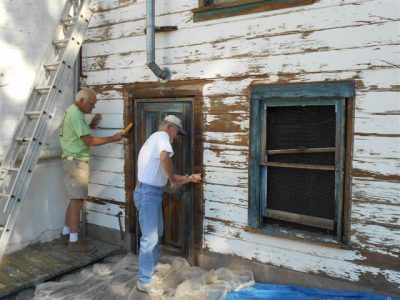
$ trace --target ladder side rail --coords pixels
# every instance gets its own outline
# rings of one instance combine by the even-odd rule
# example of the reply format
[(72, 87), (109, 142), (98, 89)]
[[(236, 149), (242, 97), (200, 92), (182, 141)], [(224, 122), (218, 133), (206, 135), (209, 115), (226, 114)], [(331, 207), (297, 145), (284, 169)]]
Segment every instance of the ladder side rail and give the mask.
[[(13, 185), (13, 192), (8, 198), (8, 202), (13, 199), (14, 201), (9, 206), (8, 210), (9, 214), (0, 239), (0, 258), (3, 256), (15, 222), (17, 217), (17, 213), (14, 213), (17, 203), (21, 203), (21, 200), (29, 185), (29, 182), (33, 172), (33, 168), (37, 162), (40, 154), (40, 148), (41, 144), (40, 140), (44, 139), (51, 124), (52, 114), (47, 114), (46, 118), (51, 117), (49, 122), (40, 122), (43, 123), (39, 129), (38, 137), (34, 142), (32, 139), (28, 148), (30, 153), (27, 152), (22, 163), (24, 165), (19, 171)], [(80, 34), (82, 36), (73, 43), (68, 43), (67, 47), (76, 48), (76, 55), (71, 51), (66, 52), (67, 54), (67, 63), (74, 65), (73, 64), (75, 60), (83, 41), (83, 34), (87, 27), (91, 16), (91, 12), (88, 5), (88, 2), (84, 2), (82, 6), (80, 14), (83, 20), (81, 24), (77, 24), (74, 30), (76, 38), (79, 38), (79, 31), (82, 30)], [(53, 106), (54, 100), (57, 93), (56, 89), (52, 89), (50, 94), (47, 96), (52, 96), (50, 99), (49, 110), (54, 110), (53, 114), (55, 113), (55, 109)], [(57, 72), (60, 77), (60, 82), (64, 80), (69, 75), (64, 71), (68, 68), (63, 68), (62, 72)], [(16, 183), (21, 181), (23, 183), (17, 188)], [(41, 114), (41, 118), (44, 118), (45, 114)], [(15, 188), (17, 193), (14, 193)]]
[[(0, 170), (11, 166), (15, 164), (14, 154), (15, 150), (18, 146), (18, 144), (15, 140), (21, 128), (20, 124), (26, 123), (26, 117), (25, 113), (31, 104), (37, 96), (36, 88), (38, 83), (45, 72), (43, 67), (49, 55), (54, 49), (53, 40), (56, 39), (59, 31), (58, 27), (56, 31), (53, 35), (52, 39), (45, 52), (42, 62), (31, 87), (29, 93), (29, 97), (15, 127), (13, 133), (10, 146), (8, 147), (6, 152), (0, 165)], [(60, 18), (65, 18), (69, 13), (73, 5), (71, 1), (67, 1), (65, 5), (62, 13)]]

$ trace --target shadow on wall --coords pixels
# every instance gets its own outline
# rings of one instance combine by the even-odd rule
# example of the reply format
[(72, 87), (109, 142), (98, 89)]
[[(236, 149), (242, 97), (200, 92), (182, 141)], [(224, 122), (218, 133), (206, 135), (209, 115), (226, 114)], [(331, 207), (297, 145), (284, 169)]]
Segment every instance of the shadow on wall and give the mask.
[(13, 252), (31, 244), (37, 242), (44, 242), (51, 241), (57, 237), (61, 231), (63, 224), (64, 226), (65, 211), (69, 201), (63, 183), (63, 174), (60, 160), (41, 161), (36, 167), (35, 172), (25, 196), (7, 248), (7, 252)]
[(66, 0), (59, 1), (47, 0), (6, 0), (0, 2), (0, 26), (3, 30), (0, 31), (0, 142), (0, 162), (6, 150), (17, 122), (25, 104), (36, 73), (42, 61), (45, 52), (51, 40)]

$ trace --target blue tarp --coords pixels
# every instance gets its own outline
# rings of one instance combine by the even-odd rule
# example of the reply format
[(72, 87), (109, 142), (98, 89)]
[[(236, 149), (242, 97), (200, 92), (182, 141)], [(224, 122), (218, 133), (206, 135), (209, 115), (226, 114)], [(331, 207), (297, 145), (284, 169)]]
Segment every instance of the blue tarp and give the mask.
[(238, 299), (242, 300), (246, 299), (291, 300), (365, 300), (400, 300), (400, 297), (386, 296), (366, 292), (350, 291), (345, 291), (329, 290), (286, 285), (256, 283), (256, 284), (248, 288), (245, 288), (239, 291), (229, 293), (226, 299), (231, 300)]

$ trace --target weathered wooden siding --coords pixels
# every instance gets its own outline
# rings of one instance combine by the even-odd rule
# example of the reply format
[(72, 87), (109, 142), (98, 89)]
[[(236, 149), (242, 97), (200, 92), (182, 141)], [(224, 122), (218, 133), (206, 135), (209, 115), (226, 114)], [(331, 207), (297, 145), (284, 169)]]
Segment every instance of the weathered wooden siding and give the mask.
[[(108, 144), (92, 148), (91, 152), (92, 158), (89, 165), (90, 171), (89, 195), (106, 200), (102, 202), (88, 202), (86, 210), (88, 223), (119, 230), (121, 230), (117, 215), (120, 211), (123, 231), (125, 227), (125, 211), (124, 207), (125, 199), (124, 149), (124, 141), (118, 143)], [(100, 112), (102, 115), (102, 120), (97, 129), (92, 132), (97, 136), (106, 136), (114, 134), (120, 131), (123, 126), (123, 96), (119, 86), (113, 86), (112, 89), (108, 89), (103, 91), (98, 91), (97, 102), (93, 114)]]
[[(400, 266), (394, 262), (399, 257), (400, 233), (400, 136), (399, 19), (400, 3), (396, 0), (321, 0), (312, 5), (194, 23), (192, 9), (197, 7), (198, 0), (172, 1), (156, 1), (156, 25), (179, 26), (177, 31), (156, 34), (156, 62), (172, 70), (172, 80), (210, 79), (203, 89), (204, 193), (205, 218), (203, 248), (211, 251), (234, 255), (299, 271), (324, 274), (353, 281), (370, 276), (383, 276), (387, 281), (400, 288)], [(356, 84), (351, 193), (351, 251), (305, 241), (293, 241), (244, 231), (247, 225), (250, 86), (255, 83), (284, 83), (324, 81), (327, 80), (354, 80)], [(98, 12), (93, 17), (83, 51), (84, 82), (100, 90), (100, 101), (95, 110), (104, 114), (101, 132), (110, 133), (123, 127), (123, 85), (134, 82), (149, 82), (157, 80), (146, 66), (145, 17), (145, 1), (100, 0)], [(93, 153), (90, 192), (92, 196), (124, 202), (123, 147), (104, 147)], [(388, 259), (387, 268), (374, 265), (365, 253), (379, 254)]]

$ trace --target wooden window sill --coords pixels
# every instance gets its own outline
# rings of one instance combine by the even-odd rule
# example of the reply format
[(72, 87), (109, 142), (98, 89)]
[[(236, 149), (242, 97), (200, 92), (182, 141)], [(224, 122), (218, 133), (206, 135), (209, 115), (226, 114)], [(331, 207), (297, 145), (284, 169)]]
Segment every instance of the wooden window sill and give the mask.
[(277, 237), (286, 238), (299, 241), (306, 242), (314, 243), (337, 248), (344, 249), (351, 249), (350, 245), (338, 240), (335, 236), (319, 234), (301, 230), (297, 229), (288, 229), (271, 225), (264, 225), (260, 228), (255, 228), (247, 226), (243, 229), (247, 232), (262, 234)]
[(235, 2), (227, 4), (215, 5), (206, 6), (194, 9), (192, 11), (194, 15), (193, 18), (194, 22), (204, 21), (240, 15), (245, 14), (255, 13), (264, 11), (280, 9), (312, 4), (316, 0), (245, 0), (239, 1), (241, 0)]

